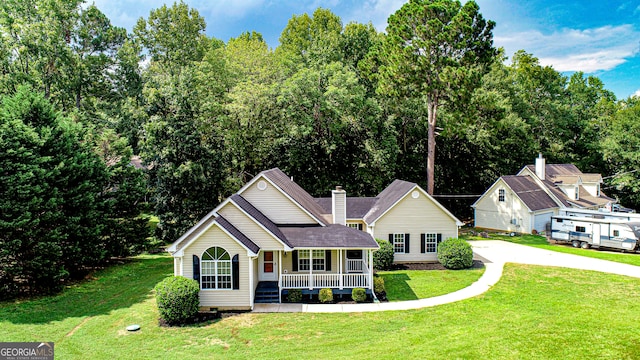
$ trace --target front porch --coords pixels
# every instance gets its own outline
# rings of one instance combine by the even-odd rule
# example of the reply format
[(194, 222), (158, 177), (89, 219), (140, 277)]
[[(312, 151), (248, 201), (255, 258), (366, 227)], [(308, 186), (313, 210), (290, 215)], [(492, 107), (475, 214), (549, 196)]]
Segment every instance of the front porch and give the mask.
[[(332, 289), (334, 294), (348, 295), (355, 288), (364, 288), (370, 296), (373, 290), (373, 249), (310, 249), (298, 249), (293, 252), (274, 251), (270, 254), (260, 254), (258, 268), (260, 272), (259, 281), (255, 295), (254, 302), (282, 302), (290, 289), (301, 289), (303, 294), (313, 295), (318, 293), (319, 289), (326, 288)], [(265, 292), (265, 288), (269, 284), (269, 297)]]
[[(371, 289), (373, 285), (373, 251), (369, 249), (351, 249), (317, 250), (308, 249), (305, 254), (308, 258), (293, 256), (295, 258), (291, 273), (285, 268), (279, 274), (278, 284), (280, 289), (311, 289), (329, 288), (341, 290), (347, 288), (360, 288)], [(331, 254), (335, 254), (336, 264), (331, 268), (329, 259), (334, 256)], [(319, 252), (322, 256), (318, 260), (314, 256), (314, 252)], [(326, 255), (322, 253), (326, 250)]]

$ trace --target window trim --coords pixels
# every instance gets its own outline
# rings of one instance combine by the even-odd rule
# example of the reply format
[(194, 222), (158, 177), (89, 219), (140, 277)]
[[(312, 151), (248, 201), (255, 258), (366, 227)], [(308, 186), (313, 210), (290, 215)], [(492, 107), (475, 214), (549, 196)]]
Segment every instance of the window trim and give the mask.
[(506, 190), (504, 189), (499, 189), (498, 194), (498, 201), (501, 202), (505, 202), (506, 200)]
[[(214, 246), (207, 249), (202, 253), (200, 263), (200, 286), (201, 290), (212, 291), (233, 290), (233, 273), (232, 258), (229, 252), (225, 248)], [(205, 287), (205, 277), (212, 277), (213, 287)], [(228, 274), (222, 274), (218, 271), (226, 269), (220, 269), (220, 265), (228, 268)], [(229, 286), (227, 287), (220, 287), (219, 281), (224, 282), (222, 283)], [(221, 280), (220, 277), (228, 277), (228, 280)], [(219, 255), (216, 249), (217, 249), (223, 250)], [(210, 259), (205, 259), (205, 254), (212, 258)], [(225, 255), (229, 259), (224, 259)], [(212, 282), (207, 280), (207, 284)]]
[[(406, 244), (405, 233), (394, 233), (393, 236), (393, 242), (394, 254), (404, 254), (406, 253), (405, 244)], [(396, 245), (400, 245), (401, 247), (401, 251), (397, 251), (396, 249)]]
[[(326, 272), (327, 267), (326, 252), (324, 249), (302, 249), (298, 251), (297, 259), (298, 265), (298, 272), (309, 272), (312, 267), (315, 267), (316, 263), (314, 262), (317, 260), (322, 260), (322, 262), (317, 265), (321, 265), (321, 269), (313, 269), (314, 272), (319, 271)], [(303, 265), (303, 260), (310, 260), (310, 255), (313, 254), (313, 263), (309, 262), (308, 264), (309, 268), (304, 270)], [(305, 268), (307, 265), (305, 263)]]

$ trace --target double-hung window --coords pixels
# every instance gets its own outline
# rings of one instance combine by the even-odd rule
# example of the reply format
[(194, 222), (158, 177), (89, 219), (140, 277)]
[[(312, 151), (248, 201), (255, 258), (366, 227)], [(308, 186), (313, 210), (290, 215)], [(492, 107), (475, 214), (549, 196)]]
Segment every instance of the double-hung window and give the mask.
[(426, 233), (425, 236), (425, 252), (428, 253), (433, 253), (437, 252), (437, 234), (433, 233)]
[[(326, 268), (325, 250), (298, 250), (298, 267), (299, 271), (308, 271), (312, 265), (314, 271), (324, 271)], [(312, 260), (310, 257), (312, 254)]]
[(505, 189), (499, 189), (499, 202), (505, 202), (505, 196), (506, 192)]
[(394, 253), (405, 253), (405, 234), (403, 233), (396, 233), (394, 234), (393, 235), (393, 241)]
[(202, 255), (201, 268), (201, 283), (202, 289), (232, 289), (232, 262), (229, 253), (224, 249), (220, 247), (213, 247), (206, 250)]

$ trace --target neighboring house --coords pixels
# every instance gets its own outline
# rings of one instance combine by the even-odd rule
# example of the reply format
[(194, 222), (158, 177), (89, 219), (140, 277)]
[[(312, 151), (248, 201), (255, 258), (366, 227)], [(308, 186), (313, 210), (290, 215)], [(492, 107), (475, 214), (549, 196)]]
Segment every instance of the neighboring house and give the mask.
[(379, 248), (373, 237), (393, 240), (396, 261), (435, 261), (438, 241), (451, 237), (457, 237), (458, 226), (462, 225), (454, 216), (414, 183), (396, 180), (375, 198), (347, 198), (346, 192), (339, 187), (332, 191), (332, 197), (315, 199), (279, 169), (275, 168), (261, 173), (214, 209), (168, 248), (174, 259), (174, 274), (196, 279), (201, 285), (200, 304), (202, 309), (252, 309), (255, 302), (280, 302), (290, 289), (302, 289), (304, 293), (317, 293), (320, 288), (332, 288), (335, 294), (350, 294), (352, 289), (358, 287), (365, 288), (369, 294), (373, 294), (373, 252)]
[(527, 165), (515, 176), (502, 176), (473, 204), (475, 224), (476, 227), (523, 233), (543, 232), (552, 215), (557, 215), (560, 209), (574, 208), (583, 209), (597, 209), (615, 202), (615, 199), (608, 197), (600, 191), (603, 177), (599, 174), (583, 174), (574, 164), (546, 164), (545, 159), (540, 155), (536, 160), (534, 165)]

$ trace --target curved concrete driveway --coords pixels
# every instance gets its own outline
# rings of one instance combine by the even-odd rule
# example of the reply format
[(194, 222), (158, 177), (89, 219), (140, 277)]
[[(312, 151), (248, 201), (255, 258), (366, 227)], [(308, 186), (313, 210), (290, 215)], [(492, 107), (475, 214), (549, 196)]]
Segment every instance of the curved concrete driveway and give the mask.
[(498, 282), (502, 274), (504, 264), (508, 262), (536, 265), (565, 267), (586, 270), (592, 270), (640, 278), (640, 267), (603, 260), (562, 253), (496, 240), (487, 240), (485, 241), (470, 241), (477, 259), (479, 257), (484, 261), (486, 269), (482, 277), (470, 286), (449, 294), (430, 298), (407, 301), (363, 304), (255, 304), (253, 312), (310, 312), (319, 313), (342, 312), (366, 312), (415, 309), (435, 306), (462, 300), (482, 294)]

